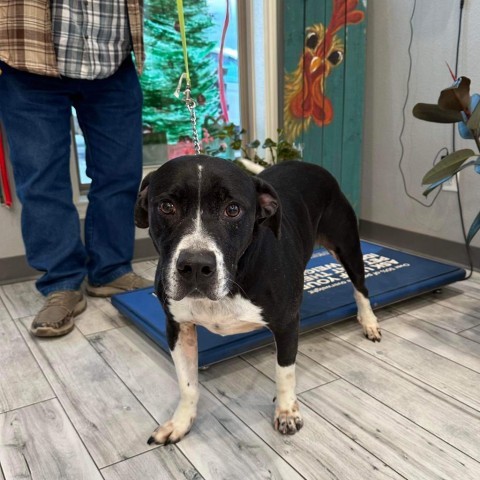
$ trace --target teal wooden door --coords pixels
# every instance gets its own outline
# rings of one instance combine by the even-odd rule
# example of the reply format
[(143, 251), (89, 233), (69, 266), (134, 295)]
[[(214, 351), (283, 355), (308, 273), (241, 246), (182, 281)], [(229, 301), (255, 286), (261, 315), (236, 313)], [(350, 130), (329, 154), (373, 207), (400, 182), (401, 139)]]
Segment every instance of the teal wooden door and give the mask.
[(303, 160), (324, 166), (337, 178), (344, 192), (358, 214), (360, 199), (364, 85), (366, 13), (366, 1), (344, 0), (283, 0), (284, 33), (284, 65), (285, 75), (283, 79), (284, 95), (283, 122), (286, 138), (303, 146)]

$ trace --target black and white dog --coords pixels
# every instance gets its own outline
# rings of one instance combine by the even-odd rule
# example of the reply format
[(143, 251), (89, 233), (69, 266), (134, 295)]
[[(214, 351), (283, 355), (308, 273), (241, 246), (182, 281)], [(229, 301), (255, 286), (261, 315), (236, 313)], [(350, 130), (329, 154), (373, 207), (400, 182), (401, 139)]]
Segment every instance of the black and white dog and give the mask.
[(159, 260), (154, 286), (167, 316), (167, 335), (179, 382), (180, 401), (171, 419), (157, 428), (150, 438), (149, 443), (167, 444), (177, 442), (188, 433), (196, 416), (199, 395), (196, 325), (201, 325), (213, 332), (223, 335), (242, 333), (265, 327), (273, 332), (277, 350), (276, 383), (277, 389), (273, 427), (283, 434), (294, 434), (304, 425), (295, 393), (295, 363), (298, 343), (299, 309), (302, 299), (304, 270), (316, 243), (325, 246), (344, 267), (353, 283), (359, 321), (366, 336), (373, 341), (380, 341), (381, 335), (377, 321), (370, 304), (364, 282), (364, 268), (355, 214), (332, 175), (319, 166), (300, 162), (287, 162), (269, 168), (254, 178), (227, 160), (199, 155), (181, 157), (168, 162), (143, 180), (137, 202), (135, 216), (137, 226), (147, 228), (159, 254)]

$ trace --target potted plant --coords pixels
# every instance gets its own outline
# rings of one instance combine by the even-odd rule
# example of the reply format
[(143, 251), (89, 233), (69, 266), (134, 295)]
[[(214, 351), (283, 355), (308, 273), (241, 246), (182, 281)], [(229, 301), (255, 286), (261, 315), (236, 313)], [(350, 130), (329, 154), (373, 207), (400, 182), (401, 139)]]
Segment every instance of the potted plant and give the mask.
[[(416, 104), (413, 110), (413, 115), (417, 118), (427, 121), (438, 123), (457, 123), (460, 135), (464, 138), (473, 140), (479, 153), (475, 153), (472, 149), (468, 148), (458, 150), (447, 155), (431, 169), (426, 173), (422, 180), (422, 185), (428, 185), (427, 189), (422, 194), (426, 196), (461, 171), (472, 166), (476, 173), (480, 173), (480, 94), (470, 95), (470, 79), (466, 77), (458, 77), (452, 86), (441, 91), (437, 104), (428, 104), (422, 103)], [(469, 245), (480, 228), (480, 210), (471, 224), (466, 240)]]
[[(204, 126), (203, 145), (203, 151), (209, 155), (225, 157), (225, 154), (232, 154), (237, 164), (251, 173), (257, 174), (267, 167), (283, 161), (292, 160), (300, 160), (302, 157), (301, 151), (285, 139), (283, 130), (279, 129), (277, 131), (278, 137), (276, 142), (269, 137), (262, 143), (257, 139), (246, 143), (243, 138), (247, 134), (245, 130), (231, 123), (226, 124), (207, 118)], [(259, 146), (270, 154), (261, 156), (258, 151)]]

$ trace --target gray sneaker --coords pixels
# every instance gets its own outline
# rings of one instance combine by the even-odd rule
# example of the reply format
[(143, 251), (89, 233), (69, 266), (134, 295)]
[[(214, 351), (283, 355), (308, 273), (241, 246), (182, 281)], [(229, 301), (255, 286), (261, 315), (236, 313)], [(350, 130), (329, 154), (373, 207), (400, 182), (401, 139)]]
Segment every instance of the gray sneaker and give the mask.
[(153, 286), (153, 282), (138, 275), (133, 272), (125, 274), (111, 282), (107, 284), (96, 286), (87, 283), (86, 290), (88, 295), (96, 297), (109, 297), (115, 294)]
[(73, 318), (83, 312), (87, 308), (87, 303), (81, 291), (57, 291), (48, 295), (45, 304), (33, 320), (30, 330), (33, 335), (41, 337), (52, 337), (65, 335), (71, 331), (74, 327), (74, 322)]

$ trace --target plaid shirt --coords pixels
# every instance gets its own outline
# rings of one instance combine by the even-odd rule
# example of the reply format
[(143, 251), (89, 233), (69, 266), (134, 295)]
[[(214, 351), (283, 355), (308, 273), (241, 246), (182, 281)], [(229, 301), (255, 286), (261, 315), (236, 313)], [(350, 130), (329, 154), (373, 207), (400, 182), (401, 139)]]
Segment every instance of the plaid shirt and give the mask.
[(105, 78), (114, 73), (132, 49), (129, 30), (127, 9), (125, 0), (78, 1), (74, 0), (51, 0), (51, 7), (53, 27), (53, 37), (59, 71), (61, 75), (72, 78), (92, 79), (99, 78)]
[[(62, 53), (59, 49), (59, 57), (57, 62), (50, 5), (49, 0), (7, 0), (0, 2), (0, 59), (12, 67), (41, 75), (58, 76), (65, 73), (59, 68), (62, 61)], [(144, 57), (143, 30), (143, 0), (126, 0), (131, 39), (136, 60), (137, 70), (141, 73), (143, 67)], [(109, 69), (112, 62), (111, 58), (118, 58), (118, 53), (106, 60), (103, 55), (99, 58)], [(97, 3), (112, 3), (101, 0)], [(96, 24), (90, 23), (90, 28)], [(95, 36), (100, 32), (96, 31)], [(72, 61), (69, 57), (68, 62)]]

